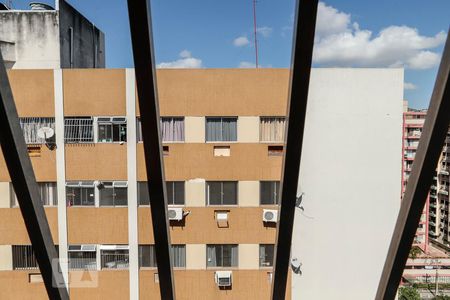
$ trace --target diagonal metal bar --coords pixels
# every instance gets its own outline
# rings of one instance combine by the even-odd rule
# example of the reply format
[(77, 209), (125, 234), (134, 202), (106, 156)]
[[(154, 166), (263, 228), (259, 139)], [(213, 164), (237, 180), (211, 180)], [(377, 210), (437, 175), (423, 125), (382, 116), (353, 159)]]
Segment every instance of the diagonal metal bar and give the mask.
[(294, 31), (289, 94), (288, 105), (287, 139), (286, 146), (286, 152), (284, 157), (281, 190), (280, 216), (277, 231), (274, 273), (274, 280), (272, 288), (272, 299), (285, 299), (287, 278), (289, 267), (295, 208), (300, 167), (303, 138), (307, 104), (312, 58), (313, 47), (318, 4), (318, 0), (298, 0), (296, 4), (296, 18)]
[(413, 164), (411, 175), (408, 181), (398, 217), (381, 277), (378, 288), (376, 299), (394, 299), (397, 291), (408, 256), (419, 222), (438, 162), (449, 126), (450, 118), (450, 84), (449, 80), (450, 64), (450, 37), (447, 35), (447, 39), (426, 118), (421, 137)]
[(167, 211), (167, 201), (160, 132), (160, 121), (153, 44), (150, 0), (128, 0), (128, 7), (134, 60), (142, 128), (146, 168), (148, 179), (148, 188), (151, 201), (151, 211), (156, 255), (160, 286), (161, 299), (175, 299), (174, 284), (171, 261), (169, 252), (170, 248), (170, 236), (168, 220), (166, 215)]
[(17, 198), (24, 221), (44, 282), (49, 299), (67, 299), (69, 298), (64, 279), (60, 270), (58, 257), (51, 234), (49, 226), (43, 206), (38, 191), (38, 187), (21, 128), (11, 89), (1, 53), (0, 54), (0, 140), (2, 150)]

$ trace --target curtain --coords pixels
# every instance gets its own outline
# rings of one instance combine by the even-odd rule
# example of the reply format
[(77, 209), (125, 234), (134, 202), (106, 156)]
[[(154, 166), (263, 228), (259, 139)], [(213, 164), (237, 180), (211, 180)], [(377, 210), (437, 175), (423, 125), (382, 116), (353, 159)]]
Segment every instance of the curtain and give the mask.
[(185, 246), (186, 245), (172, 245), (171, 248), (171, 256), (173, 260), (173, 266), (176, 267), (185, 267), (186, 263)]
[(217, 247), (213, 245), (208, 245), (207, 248), (207, 266), (210, 267), (216, 267), (217, 265), (217, 260), (216, 251), (218, 247)]
[(238, 266), (238, 246), (236, 245), (232, 245), (231, 250), (232, 250), (231, 253), (231, 266), (234, 266), (232, 267)]
[(261, 118), (260, 125), (260, 137), (261, 141), (272, 142), (284, 142), (285, 122), (285, 117), (265, 117)]
[(55, 122), (54, 118), (41, 118), (28, 117), (24, 118), (20, 118), (20, 123), (24, 136), (26, 144), (45, 144), (45, 139), (40, 138), (37, 136), (37, 132), (40, 128), (45, 127), (49, 127), (55, 130)]
[(222, 141), (237, 141), (237, 119), (235, 118), (223, 118), (222, 121)]
[(207, 118), (206, 121), (206, 141), (220, 141), (222, 137), (221, 136), (221, 118)]
[(184, 141), (184, 118), (180, 117), (164, 117), (160, 119), (162, 141)]

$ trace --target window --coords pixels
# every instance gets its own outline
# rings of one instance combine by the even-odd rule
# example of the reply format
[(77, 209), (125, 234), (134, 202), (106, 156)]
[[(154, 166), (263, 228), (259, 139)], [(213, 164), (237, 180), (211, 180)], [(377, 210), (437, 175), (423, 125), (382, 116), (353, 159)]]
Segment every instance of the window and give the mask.
[(206, 141), (237, 141), (237, 117), (206, 117)]
[[(38, 190), (40, 198), (44, 206), (57, 206), (57, 191), (56, 182), (38, 182)], [(11, 197), (10, 201), (11, 207), (14, 207), (18, 206), (17, 196), (16, 195), (13, 188), (12, 184), (10, 184), (10, 197)]]
[(273, 266), (274, 256), (274, 245), (272, 244), (260, 244), (259, 249), (259, 263), (260, 267), (271, 267)]
[(127, 182), (102, 182), (99, 186), (99, 206), (126, 206), (128, 202), (127, 193)]
[(167, 180), (166, 185), (168, 204), (171, 205), (184, 205), (185, 203), (185, 185), (184, 181), (168, 181)]
[(30, 117), (26, 117), (24, 118), (20, 118), (20, 125), (22, 129), (24, 136), (26, 144), (45, 144), (45, 139), (41, 138), (37, 134), (39, 129), (44, 127), (48, 127), (54, 130), (55, 128), (55, 118)]
[[(146, 267), (157, 268), (155, 248), (154, 245), (139, 245), (139, 267)], [(173, 267), (182, 268), (186, 267), (186, 254), (185, 245), (172, 245), (170, 253), (173, 264)]]
[(285, 126), (286, 121), (285, 117), (260, 117), (260, 141), (265, 142), (284, 142)]
[(14, 270), (27, 269), (37, 269), (38, 267), (35, 255), (31, 245), (13, 245), (12, 248), (13, 268)]
[[(184, 141), (184, 117), (161, 117), (160, 122), (161, 138), (163, 142), (180, 142)], [(141, 119), (137, 117), (137, 141), (142, 142), (143, 140), (142, 136), (142, 132)]]
[(66, 194), (67, 206), (95, 206), (95, 189), (93, 181), (82, 181), (80, 182), (70, 182), (66, 183)]
[(93, 270), (97, 269), (96, 249), (96, 245), (69, 245), (68, 248), (69, 270), (73, 270), (82, 269), (89, 270)]
[(98, 142), (126, 142), (127, 138), (127, 126), (125, 117), (112, 117), (114, 118), (106, 117), (97, 117), (98, 131)]
[[(37, 269), (38, 267), (37, 261), (33, 250), (32, 245), (12, 245), (12, 254), (13, 270)], [(58, 245), (55, 245), (56, 250), (58, 253)]]
[(207, 205), (237, 205), (237, 181), (208, 181), (206, 184), (206, 189)]
[(138, 182), (137, 185), (138, 204), (139, 205), (150, 205), (150, 202), (148, 190), (148, 183), (146, 182)]
[(207, 267), (236, 267), (238, 264), (238, 245), (231, 244), (229, 245), (207, 245)]
[(129, 253), (128, 246), (122, 245), (116, 245), (118, 246), (110, 245), (102, 245), (101, 248), (101, 269), (127, 269), (129, 265)]
[(93, 118), (91, 117), (66, 117), (64, 120), (64, 137), (65, 143), (94, 143)]
[(263, 205), (271, 205), (278, 204), (278, 195), (280, 188), (280, 182), (278, 181), (261, 181), (260, 184), (260, 204)]

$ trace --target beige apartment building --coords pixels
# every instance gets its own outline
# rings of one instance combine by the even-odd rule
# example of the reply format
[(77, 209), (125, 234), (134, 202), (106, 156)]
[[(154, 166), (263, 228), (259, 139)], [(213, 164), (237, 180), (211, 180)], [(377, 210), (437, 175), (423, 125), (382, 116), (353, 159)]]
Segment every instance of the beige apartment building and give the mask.
[[(265, 70), (158, 70), (158, 79), (165, 172), (167, 182), (172, 249), (177, 299), (267, 299), (270, 293), (277, 214), (277, 191), (281, 174), (283, 142), (289, 71), (278, 69)], [(12, 70), (8, 72), (24, 134), (55, 243), (58, 247), (63, 275), (68, 278), (70, 295), (74, 299), (155, 299), (159, 297), (156, 263), (154, 253), (149, 200), (146, 196), (146, 177), (133, 69), (86, 70), (73, 69), (69, 70)], [(0, 165), (0, 299), (43, 299), (47, 298), (3, 158)], [(42, 127), (53, 128), (55, 135), (45, 140), (37, 134)]]

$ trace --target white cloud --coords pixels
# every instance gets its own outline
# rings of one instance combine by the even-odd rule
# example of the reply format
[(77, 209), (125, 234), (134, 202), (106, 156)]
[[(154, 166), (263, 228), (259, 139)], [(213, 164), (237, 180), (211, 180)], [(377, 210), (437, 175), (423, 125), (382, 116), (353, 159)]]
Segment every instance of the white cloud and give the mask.
[(317, 29), (314, 52), (314, 62), (324, 66), (363, 67), (402, 67), (414, 69), (428, 69), (438, 64), (441, 55), (430, 50), (445, 43), (446, 33), (442, 31), (433, 36), (426, 36), (420, 35), (417, 29), (406, 26), (389, 26), (381, 30), (375, 37), (371, 30), (360, 29), (360, 25), (351, 21), (351, 15), (340, 11), (324, 3), (320, 3), (318, 12)]
[(243, 61), (239, 63), (239, 68), (254, 68), (256, 67), (255, 63), (247, 62), (248, 61)]
[(233, 44), (234, 46), (239, 47), (245, 46), (249, 44), (250, 42), (246, 36), (241, 36), (239, 37), (235, 39), (234, 38)]
[(266, 38), (270, 36), (272, 34), (273, 30), (271, 27), (264, 26), (262, 27), (258, 27), (257, 29), (257, 33), (261, 34), (264, 38)]
[(192, 56), (191, 52), (187, 50), (184, 50), (179, 53), (180, 59), (174, 61), (168, 62), (164, 62), (157, 64), (157, 68), (201, 68), (203, 67), (202, 62), (202, 60), (197, 58), (192, 57)]
[(404, 89), (407, 90), (413, 90), (417, 89), (417, 86), (412, 83), (408, 82), (405, 82), (404, 85)]

